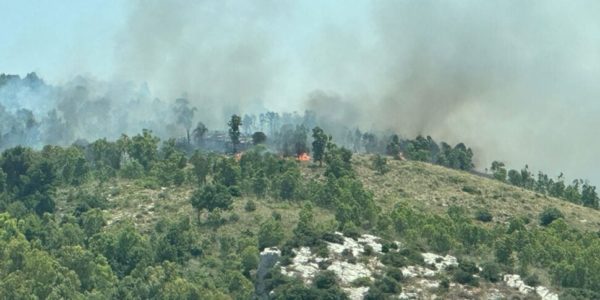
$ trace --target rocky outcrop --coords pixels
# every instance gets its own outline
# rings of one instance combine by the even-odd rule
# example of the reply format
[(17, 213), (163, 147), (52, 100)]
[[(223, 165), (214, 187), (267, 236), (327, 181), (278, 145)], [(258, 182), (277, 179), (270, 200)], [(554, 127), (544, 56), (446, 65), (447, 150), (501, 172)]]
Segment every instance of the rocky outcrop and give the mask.
[(542, 300), (557, 300), (559, 299), (557, 294), (551, 292), (548, 288), (541, 286), (533, 287), (528, 285), (521, 279), (520, 275), (514, 274), (506, 274), (503, 278), (507, 286), (517, 289), (521, 294), (527, 294), (535, 292), (539, 296), (540, 296)]
[(265, 248), (260, 254), (260, 258), (258, 267), (256, 273), (256, 282), (255, 289), (256, 295), (258, 299), (268, 299), (268, 295), (269, 291), (266, 289), (265, 278), (271, 268), (272, 269), (278, 262), (282, 252), (276, 248)]
[[(338, 277), (339, 287), (348, 294), (349, 299), (356, 300), (362, 299), (369, 290), (368, 286), (356, 286), (357, 279), (366, 278), (373, 280), (377, 274), (382, 274), (386, 268), (379, 259), (384, 255), (381, 239), (372, 235), (363, 235), (355, 239), (344, 236), (336, 231), (326, 242), (328, 255), (321, 257), (314, 253), (307, 247), (301, 247), (293, 250), (295, 255), (291, 260), (290, 264), (281, 267), (280, 271), (284, 275), (302, 279), (307, 284), (311, 284), (315, 276), (320, 270), (330, 270)], [(420, 254), (423, 258), (423, 265), (409, 265), (399, 268), (405, 278), (402, 284), (402, 292), (395, 297), (399, 299), (442, 299), (446, 298), (467, 299), (503, 299), (515, 294), (515, 289), (522, 294), (535, 293), (544, 300), (558, 300), (558, 296), (545, 287), (532, 287), (525, 284), (519, 275), (505, 275), (503, 283), (484, 283), (484, 287), (473, 287), (451, 282), (444, 290), (440, 297), (440, 278), (452, 276), (452, 273), (445, 273), (450, 269), (458, 267), (459, 263), (456, 257), (449, 255), (444, 256), (433, 253), (426, 252)], [(263, 295), (258, 299), (267, 299), (269, 291), (265, 291), (264, 278), (270, 268), (277, 267), (276, 262), (281, 254), (278, 249), (270, 248), (264, 250), (261, 254), (261, 259), (257, 272), (257, 295)], [(403, 249), (399, 242), (394, 242), (398, 247), (393, 248)], [(388, 251), (400, 251), (394, 249)]]

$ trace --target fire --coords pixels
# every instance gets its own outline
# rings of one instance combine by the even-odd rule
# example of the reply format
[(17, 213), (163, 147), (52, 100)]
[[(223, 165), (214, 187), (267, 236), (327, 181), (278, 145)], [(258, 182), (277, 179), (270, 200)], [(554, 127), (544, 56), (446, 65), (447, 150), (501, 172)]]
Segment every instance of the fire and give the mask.
[(242, 152), (238, 152), (240, 153), (236, 153), (234, 156), (234, 157), (236, 161), (240, 161), (243, 154)]
[(297, 156), (297, 160), (300, 161), (310, 161), (311, 159), (311, 157), (306, 153), (301, 153), (301, 154)]

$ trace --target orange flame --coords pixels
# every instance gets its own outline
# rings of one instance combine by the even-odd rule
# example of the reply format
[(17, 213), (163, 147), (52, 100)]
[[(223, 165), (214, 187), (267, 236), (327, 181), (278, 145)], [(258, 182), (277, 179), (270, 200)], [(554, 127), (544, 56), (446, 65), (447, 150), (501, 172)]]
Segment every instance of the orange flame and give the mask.
[(236, 153), (234, 156), (234, 157), (236, 161), (240, 161), (243, 154), (242, 152), (238, 152), (240, 153)]
[(311, 159), (311, 157), (306, 153), (301, 153), (301, 154), (297, 156), (297, 160), (300, 161), (310, 161)]

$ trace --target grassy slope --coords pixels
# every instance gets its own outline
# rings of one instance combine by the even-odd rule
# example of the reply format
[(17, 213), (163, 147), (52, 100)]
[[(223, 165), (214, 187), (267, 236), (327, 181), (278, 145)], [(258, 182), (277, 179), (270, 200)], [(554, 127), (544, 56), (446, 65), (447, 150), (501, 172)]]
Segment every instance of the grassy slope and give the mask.
[[(445, 213), (449, 205), (460, 205), (473, 212), (482, 208), (488, 209), (494, 217), (494, 222), (505, 222), (510, 216), (527, 216), (536, 221), (540, 212), (547, 206), (555, 206), (564, 213), (567, 223), (582, 230), (596, 231), (600, 221), (600, 212), (564, 201), (512, 186), (487, 178), (422, 162), (389, 160), (390, 171), (384, 175), (378, 175), (372, 170), (370, 156), (363, 155), (354, 157), (354, 168), (367, 189), (374, 193), (377, 204), (385, 210), (391, 209), (395, 203), (402, 201), (422, 210), (437, 213)], [(154, 190), (142, 187), (138, 182), (125, 180), (114, 180), (101, 186), (96, 183), (90, 183), (78, 188), (71, 187), (58, 190), (58, 203), (59, 211), (73, 209), (68, 196), (79, 190), (97, 191), (106, 196), (114, 206), (105, 212), (109, 223), (125, 219), (131, 219), (143, 230), (150, 230), (153, 223), (163, 216), (188, 215), (196, 219), (196, 214), (188, 199), (194, 187), (190, 184), (179, 187), (171, 187)], [(284, 202), (268, 198), (264, 199), (249, 198), (256, 201), (257, 210), (250, 213), (243, 211), (247, 198), (236, 198), (233, 211), (224, 213), (223, 217), (227, 218), (234, 213), (240, 216), (239, 222), (228, 222), (212, 233), (228, 233), (236, 235), (243, 230), (257, 231), (260, 223), (270, 217), (274, 211), (281, 214), (284, 227), (289, 236), (296, 223), (301, 204)], [(324, 168), (311, 168), (309, 163), (302, 163), (302, 175), (306, 178), (320, 178)], [(333, 213), (315, 208), (315, 213), (318, 220), (325, 222), (333, 219)], [(478, 193), (469, 193), (462, 190), (465, 186), (474, 188)]]
[[(529, 216), (533, 223), (537, 223), (539, 213), (547, 206), (553, 206), (558, 208), (564, 213), (567, 223), (582, 230), (596, 231), (600, 222), (600, 211), (591, 209), (510, 185), (491, 179), (426, 163), (413, 161), (389, 161), (390, 171), (384, 175), (378, 175), (370, 168), (371, 164), (368, 156), (355, 157), (355, 169), (366, 187), (374, 193), (378, 204), (385, 209), (391, 208), (399, 201), (405, 201), (416, 208), (438, 213), (445, 213), (449, 205), (459, 205), (468, 209), (472, 212), (484, 208), (489, 210), (494, 217), (494, 222), (505, 222), (510, 216)], [(463, 191), (463, 187), (474, 187), (479, 193), (470, 193)]]

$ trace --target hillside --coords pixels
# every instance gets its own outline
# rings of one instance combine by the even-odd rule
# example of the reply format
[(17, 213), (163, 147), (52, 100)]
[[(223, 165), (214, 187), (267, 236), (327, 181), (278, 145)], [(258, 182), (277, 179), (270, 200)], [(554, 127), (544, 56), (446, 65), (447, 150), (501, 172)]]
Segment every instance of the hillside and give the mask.
[[(352, 164), (356, 177), (373, 196), (374, 203), (379, 207), (381, 216), (389, 214), (400, 204), (423, 216), (447, 219), (449, 207), (464, 208), (463, 216), (474, 221), (467, 221), (498, 236), (494, 231), (509, 225), (510, 220), (522, 218), (530, 221), (525, 226), (532, 230), (538, 229), (538, 215), (547, 207), (555, 207), (564, 213), (564, 219), (568, 226), (583, 231), (595, 231), (600, 221), (600, 212), (542, 195), (470, 173), (421, 162), (393, 160), (388, 161), (389, 172), (380, 176), (371, 167), (371, 155), (353, 155)], [(175, 220), (185, 217), (192, 221), (193, 239), (202, 243), (202, 256), (190, 259), (184, 266), (185, 272), (208, 272), (218, 277), (219, 264), (206, 266), (206, 259), (222, 260), (223, 243), (243, 243), (244, 239), (256, 239), (262, 225), (276, 217), (284, 234), (283, 241), (297, 239), (294, 231), (299, 221), (298, 217), (306, 201), (283, 200), (271, 193), (264, 197), (257, 197), (247, 193), (235, 198), (231, 210), (201, 215), (201, 224), (197, 224), (197, 214), (189, 200), (195, 188), (194, 184), (160, 187), (143, 180), (132, 180), (113, 178), (101, 184), (94, 180), (82, 186), (61, 188), (57, 193), (58, 214), (68, 215), (76, 209), (75, 195), (82, 192), (106, 198), (110, 203), (104, 211), (107, 221), (107, 230), (122, 223), (131, 221), (143, 233), (152, 235), (158, 223), (168, 220)], [(424, 252), (432, 251), (442, 255), (449, 253), (459, 258), (464, 257), (480, 265), (495, 259), (490, 247), (497, 243), (477, 242), (470, 248), (452, 242), (448, 250), (432, 245), (420, 231), (409, 234), (378, 226), (371, 228), (358, 228), (359, 232), (378, 235), (381, 239), (395, 240), (411, 249), (420, 249)], [(440, 279), (454, 276), (452, 271), (438, 274), (433, 281), (427, 277), (422, 280), (413, 279), (402, 283), (405, 291), (414, 291), (406, 295), (439, 295), (443, 297), (476, 298), (486, 295), (499, 296), (519, 295), (518, 289), (509, 287), (504, 284), (483, 284), (474, 290), (466, 285), (455, 285), (449, 290), (439, 290)], [(334, 232), (339, 229), (334, 210), (314, 205), (312, 211), (319, 232)], [(319, 168), (311, 162), (298, 162), (299, 169), (303, 184), (313, 181), (325, 183), (325, 167)], [(539, 266), (532, 266), (527, 273), (536, 275), (540, 283), (557, 291), (555, 282), (548, 270)], [(475, 213), (483, 208), (493, 216), (493, 221), (484, 223), (475, 220)], [(423, 294), (423, 280), (436, 287)], [(503, 274), (519, 273), (516, 265), (511, 273), (505, 266)], [(254, 202), (255, 210), (246, 208), (248, 201)]]

